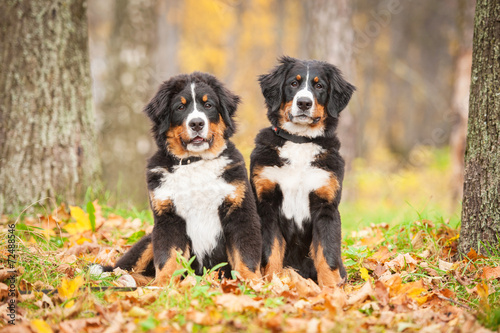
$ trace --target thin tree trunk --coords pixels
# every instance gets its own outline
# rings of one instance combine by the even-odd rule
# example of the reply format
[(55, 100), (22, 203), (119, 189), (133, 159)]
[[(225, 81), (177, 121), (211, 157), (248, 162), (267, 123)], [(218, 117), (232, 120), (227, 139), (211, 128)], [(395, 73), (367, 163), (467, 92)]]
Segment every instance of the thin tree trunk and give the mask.
[(480, 251), (485, 249), (481, 244), (488, 243), (498, 247), (500, 232), (500, 85), (500, 20), (500, 0), (478, 0), (476, 6), (473, 46), (473, 58), (469, 108), (469, 118), (465, 159), (465, 172), (464, 193), (459, 250), (462, 254), (466, 254), (472, 248)]
[(0, 54), (0, 146), (0, 213), (15, 213), (27, 205), (48, 198), (59, 197), (70, 202), (78, 198), (88, 186), (94, 186), (99, 167), (95, 139), (95, 119), (92, 106), (91, 85), (88, 50), (86, 0), (53, 1), (49, 0), (9, 0), (3, 2), (0, 14), (0, 39), (2, 43)]

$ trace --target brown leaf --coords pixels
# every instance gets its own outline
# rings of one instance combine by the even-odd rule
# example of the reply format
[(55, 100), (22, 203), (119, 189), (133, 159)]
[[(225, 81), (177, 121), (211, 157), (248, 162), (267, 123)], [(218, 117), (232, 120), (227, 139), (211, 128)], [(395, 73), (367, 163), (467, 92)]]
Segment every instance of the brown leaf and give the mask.
[(478, 254), (472, 247), (471, 249), (467, 255), (468, 258), (474, 261), (478, 260), (479, 259), (485, 259), (489, 258), (481, 254)]
[(64, 321), (59, 324), (59, 328), (61, 333), (87, 332), (88, 331), (96, 328), (101, 325), (101, 320), (98, 316), (93, 318), (85, 318), (72, 320), (68, 320)]
[(411, 272), (415, 269), (418, 263), (415, 259), (413, 259), (409, 253), (405, 253), (407, 254), (399, 254), (397, 257), (390, 261), (385, 263), (386, 266), (396, 272), (400, 271), (407, 266)]
[(374, 273), (377, 277), (381, 277), (387, 270), (388, 269), (384, 266), (380, 264), (378, 264), (375, 269), (374, 272)]
[(389, 301), (389, 293), (387, 288), (384, 283), (380, 281), (376, 281), (375, 284), (375, 290), (374, 288), (375, 295), (379, 303), (383, 306), (384, 306), (388, 305)]
[(0, 282), (2, 282), (8, 279), (12, 276), (16, 275), (18, 273), (15, 271), (13, 271), (9, 269), (1, 269), (0, 272)]
[(500, 278), (500, 266), (496, 266), (498, 267), (485, 267), (483, 268), (483, 272), (481, 275), (481, 279), (487, 280)]
[(411, 242), (413, 248), (415, 249), (419, 249), (425, 247), (423, 235), (423, 230), (419, 230), (418, 232), (413, 238)]
[[(310, 279), (305, 279), (293, 269), (285, 269), (283, 272), (284, 282), (287, 283), (291, 290), (296, 290), (299, 295), (305, 297), (309, 297), (317, 295), (321, 292), (321, 288), (313, 281)], [(285, 279), (288, 278), (289, 280)]]
[(351, 305), (362, 302), (374, 295), (374, 291), (371, 285), (371, 281), (367, 281), (360, 289), (351, 294), (347, 302), (347, 304)]
[(381, 246), (378, 251), (373, 254), (373, 255), (369, 258), (377, 261), (380, 263), (385, 263), (391, 256), (395, 254), (395, 251), (389, 251), (387, 247), (385, 246)]
[(439, 269), (444, 271), (448, 271), (453, 269), (454, 264), (449, 262), (447, 262), (443, 260), (439, 259)]
[(230, 293), (237, 294), (241, 294), (241, 289), (239, 288), (239, 284), (238, 280), (228, 279), (223, 279), (221, 282), (221, 288), (224, 293)]
[(240, 312), (244, 310), (249, 310), (258, 311), (262, 305), (262, 301), (256, 301), (250, 297), (246, 295), (223, 294), (216, 296), (215, 303), (225, 308), (231, 312)]

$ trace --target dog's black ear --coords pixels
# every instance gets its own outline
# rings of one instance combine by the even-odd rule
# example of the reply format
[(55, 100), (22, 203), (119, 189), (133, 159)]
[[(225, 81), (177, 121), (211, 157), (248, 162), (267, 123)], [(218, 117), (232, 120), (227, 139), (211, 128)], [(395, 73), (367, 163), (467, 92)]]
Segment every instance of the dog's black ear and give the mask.
[(288, 70), (296, 63), (297, 59), (290, 57), (284, 56), (279, 59), (280, 64), (273, 69), (269, 74), (260, 75), (258, 79), (260, 84), (261, 88), (268, 110), (272, 112), (278, 110), (283, 100), (282, 92), (283, 90), (283, 86)]
[(356, 88), (348, 82), (343, 78), (342, 74), (339, 69), (332, 65), (328, 64), (327, 63), (330, 80), (329, 97), (327, 105), (327, 112), (331, 117), (337, 118), (342, 110), (346, 107), (352, 95)]
[(153, 123), (152, 130), (156, 138), (159, 145), (161, 140), (165, 139), (165, 134), (168, 130), (170, 126), (170, 110), (168, 109), (170, 97), (168, 85), (168, 82), (164, 82), (160, 87), (156, 94), (146, 106), (144, 109), (145, 114), (150, 118)]
[(240, 97), (236, 95), (226, 88), (221, 84), (219, 87), (217, 94), (218, 94), (221, 106), (220, 112), (224, 122), (229, 129), (234, 130), (235, 127), (233, 119), (232, 119), (240, 102)]

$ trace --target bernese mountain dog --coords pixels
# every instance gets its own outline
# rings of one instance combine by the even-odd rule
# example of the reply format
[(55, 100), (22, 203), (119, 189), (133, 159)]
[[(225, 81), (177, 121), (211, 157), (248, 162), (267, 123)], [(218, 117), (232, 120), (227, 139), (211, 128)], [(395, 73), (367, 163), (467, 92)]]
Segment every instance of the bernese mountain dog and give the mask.
[(262, 266), (263, 274), (269, 277), (287, 267), (291, 267), (304, 277), (313, 279), (322, 287), (335, 288), (344, 282), (347, 274), (341, 259), (341, 218), (338, 210), (344, 173), (344, 159), (339, 155), (340, 142), (336, 135), (339, 114), (347, 105), (355, 88), (343, 78), (338, 68), (326, 62), (312, 60), (304, 61), (289, 57), (282, 57), (278, 66), (271, 73), (258, 77), (268, 110), (267, 114), (272, 126), (260, 131), (255, 140), (256, 146), (251, 155), (251, 183), (261, 221), (263, 241)]
[(197, 256), (191, 265), (198, 275), (203, 273), (203, 267), (211, 268), (220, 263), (229, 262), (227, 266), (221, 268), (221, 274), (229, 278), (231, 270), (237, 270), (244, 279), (258, 279), (260, 275), (260, 263), (262, 243), (259, 219), (247, 176), (244, 160), (241, 154), (229, 139), (235, 131), (234, 115), (240, 98), (228, 90), (213, 75), (196, 72), (189, 75), (178, 75), (163, 83), (144, 111), (153, 123), (152, 129), (158, 150), (147, 164), (147, 183), (151, 208), (154, 214), (154, 227), (152, 233), (144, 237), (117, 262), (115, 267), (155, 278), (155, 285), (166, 285), (175, 271), (181, 267), (177, 260), (177, 251), (187, 258)]

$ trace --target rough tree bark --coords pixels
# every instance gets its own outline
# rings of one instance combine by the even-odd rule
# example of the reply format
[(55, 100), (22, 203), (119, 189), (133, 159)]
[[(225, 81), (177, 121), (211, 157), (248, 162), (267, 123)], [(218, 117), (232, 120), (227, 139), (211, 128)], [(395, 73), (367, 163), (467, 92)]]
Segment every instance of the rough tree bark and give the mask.
[(86, 0), (52, 0), (9, 0), (3, 2), (0, 14), (0, 38), (2, 45), (0, 52), (0, 162), (0, 213), (15, 213), (24, 206), (48, 198), (60, 197), (70, 202), (78, 198), (88, 186), (93, 185), (98, 173), (99, 167), (95, 142), (95, 121), (92, 107), (91, 84), (88, 50)]
[(452, 206), (456, 207), (462, 199), (463, 193), (464, 171), (464, 158), (466, 143), (467, 129), (468, 107), (471, 72), (472, 56), (472, 40), (474, 24), (473, 25), (475, 1), (467, 0), (458, 0), (457, 20), (456, 49), (455, 70), (453, 82), (453, 88), (451, 116), (454, 123), (452, 129), (450, 136), (450, 143), (452, 174), (451, 180), (452, 200)]
[(466, 254), (472, 248), (478, 251), (485, 250), (481, 243), (489, 243), (498, 247), (500, 236), (500, 94), (499, 90), (500, 74), (500, 0), (478, 0), (476, 6), (473, 45), (473, 57), (469, 107), (469, 118), (465, 159), (465, 170), (464, 193), (462, 215), (462, 227), (460, 235), (459, 250), (462, 254)]

